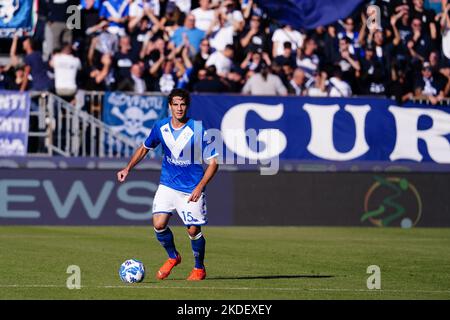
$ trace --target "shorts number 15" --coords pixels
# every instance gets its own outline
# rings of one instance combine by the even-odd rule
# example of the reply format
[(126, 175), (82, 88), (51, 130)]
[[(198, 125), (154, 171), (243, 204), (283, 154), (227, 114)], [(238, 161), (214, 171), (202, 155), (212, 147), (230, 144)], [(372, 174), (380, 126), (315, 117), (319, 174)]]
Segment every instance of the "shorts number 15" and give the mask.
[(182, 211), (183, 219), (185, 222), (191, 222), (197, 219), (193, 219), (195, 218), (193, 217), (191, 212), (188, 212)]

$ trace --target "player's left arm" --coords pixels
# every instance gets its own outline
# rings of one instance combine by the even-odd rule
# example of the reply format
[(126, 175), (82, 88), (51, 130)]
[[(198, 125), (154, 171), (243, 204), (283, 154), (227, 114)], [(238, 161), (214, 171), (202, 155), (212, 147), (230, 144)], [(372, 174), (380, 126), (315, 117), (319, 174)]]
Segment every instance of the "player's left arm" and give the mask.
[(208, 166), (201, 180), (194, 190), (192, 192), (188, 200), (188, 202), (193, 201), (193, 202), (197, 202), (200, 197), (202, 192), (205, 187), (213, 177), (217, 171), (219, 166), (218, 163), (216, 156), (215, 158), (210, 159), (208, 165)]

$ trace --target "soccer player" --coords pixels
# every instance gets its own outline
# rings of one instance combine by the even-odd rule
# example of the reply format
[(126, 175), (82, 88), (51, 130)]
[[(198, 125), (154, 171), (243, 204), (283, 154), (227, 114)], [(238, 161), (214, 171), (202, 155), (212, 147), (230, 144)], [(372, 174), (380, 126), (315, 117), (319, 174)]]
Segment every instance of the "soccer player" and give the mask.
[[(215, 174), (218, 168), (217, 157), (218, 155), (214, 149), (208, 147), (206, 133), (200, 122), (187, 118), (187, 111), (190, 104), (190, 96), (188, 92), (182, 89), (173, 89), (168, 97), (168, 103), (172, 116), (156, 122), (149, 136), (141, 146), (137, 149), (126, 167), (117, 173), (118, 182), (124, 182), (131, 169), (144, 158), (150, 149), (155, 148), (161, 143), (164, 153), (159, 187), (156, 192), (153, 203), (153, 224), (157, 239), (165, 249), (169, 257), (156, 274), (157, 279), (161, 280), (167, 278), (173, 268), (181, 262), (181, 255), (176, 249), (172, 232), (168, 226), (169, 219), (175, 210), (186, 226), (191, 242), (195, 262), (195, 266), (187, 280), (202, 280), (207, 276), (204, 264), (205, 248), (205, 239), (201, 231), (201, 226), (207, 223), (206, 210), (205, 187)], [(205, 171), (200, 163), (204, 160), (208, 165)]]

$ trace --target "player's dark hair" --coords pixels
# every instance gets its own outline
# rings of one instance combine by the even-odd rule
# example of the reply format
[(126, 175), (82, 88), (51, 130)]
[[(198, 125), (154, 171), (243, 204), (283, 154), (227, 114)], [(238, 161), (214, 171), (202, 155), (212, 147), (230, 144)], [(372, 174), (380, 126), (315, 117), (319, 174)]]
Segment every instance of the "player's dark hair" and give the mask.
[(186, 90), (178, 88), (174, 88), (170, 93), (168, 97), (168, 103), (171, 104), (174, 97), (181, 97), (185, 102), (188, 107), (190, 106), (190, 93)]

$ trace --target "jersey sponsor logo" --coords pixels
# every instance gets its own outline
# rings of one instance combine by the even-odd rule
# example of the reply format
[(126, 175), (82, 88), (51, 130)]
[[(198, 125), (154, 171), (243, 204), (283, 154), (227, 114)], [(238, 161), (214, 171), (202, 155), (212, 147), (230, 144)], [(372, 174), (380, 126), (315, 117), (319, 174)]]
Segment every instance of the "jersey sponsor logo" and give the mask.
[(181, 166), (185, 167), (191, 165), (191, 161), (189, 160), (180, 160), (172, 159), (171, 157), (167, 156), (166, 155), (166, 160), (171, 164), (179, 166)]

